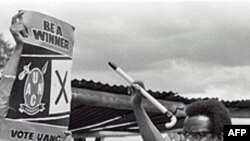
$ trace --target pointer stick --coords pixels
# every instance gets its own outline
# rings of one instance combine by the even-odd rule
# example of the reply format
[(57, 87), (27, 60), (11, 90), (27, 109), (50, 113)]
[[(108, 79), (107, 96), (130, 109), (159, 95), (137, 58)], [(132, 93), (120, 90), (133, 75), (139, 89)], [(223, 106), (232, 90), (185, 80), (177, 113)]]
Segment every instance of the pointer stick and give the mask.
[(175, 116), (168, 110), (167, 110), (165, 106), (164, 106), (159, 102), (152, 96), (143, 88), (139, 85), (138, 84), (134, 84), (135, 81), (127, 74), (120, 68), (114, 64), (110, 62), (107, 63), (111, 66), (109, 67), (111, 67), (121, 76), (129, 83), (134, 87), (135, 87), (140, 90), (143, 96), (145, 97), (153, 104), (164, 114), (169, 118), (170, 118), (170, 122), (165, 124), (166, 129), (167, 128), (170, 128), (174, 126), (176, 124), (177, 120)]

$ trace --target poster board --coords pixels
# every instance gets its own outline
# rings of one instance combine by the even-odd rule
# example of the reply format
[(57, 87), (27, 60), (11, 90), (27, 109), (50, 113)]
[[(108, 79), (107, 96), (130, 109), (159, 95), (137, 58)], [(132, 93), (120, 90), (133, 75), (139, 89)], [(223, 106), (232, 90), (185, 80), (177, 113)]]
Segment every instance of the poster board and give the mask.
[(68, 141), (72, 140), (72, 137), (64, 131), (68, 130), (64, 127), (51, 126), (42, 124), (37, 124), (30, 122), (20, 121), (8, 119), (1, 119), (1, 123), (0, 130), (1, 128), (0, 136), (0, 140), (3, 141), (29, 141)]
[[(74, 27), (67, 23), (53, 17), (36, 12), (30, 11), (25, 11), (21, 19), (27, 28), (29, 34), (27, 38), (24, 38), (24, 47), (18, 67), (17, 74), (11, 93), (9, 104), (10, 108), (6, 117), (12, 119), (33, 120), (51, 120), (64, 119), (69, 117), (71, 97), (72, 97), (71, 90), (71, 74), (72, 56), (74, 41)], [(67, 125), (68, 123), (63, 122), (62, 125)]]

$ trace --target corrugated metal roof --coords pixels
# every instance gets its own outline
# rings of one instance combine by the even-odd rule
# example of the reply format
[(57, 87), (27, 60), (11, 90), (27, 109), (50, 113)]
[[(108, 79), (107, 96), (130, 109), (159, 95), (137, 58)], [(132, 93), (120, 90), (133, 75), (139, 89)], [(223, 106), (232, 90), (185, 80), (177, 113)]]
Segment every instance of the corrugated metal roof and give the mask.
[[(99, 100), (105, 104), (108, 100), (120, 103), (111, 98), (116, 98), (122, 97), (123, 102), (129, 101), (129, 96), (127, 95), (127, 91), (128, 87), (115, 85), (111, 86), (108, 84), (104, 84), (100, 82), (95, 82), (91, 80), (87, 81), (83, 79), (82, 81), (74, 80), (72, 82), (73, 91), (74, 95), (72, 101), (69, 130), (70, 130), (78, 134), (88, 134), (92, 132), (107, 131), (113, 131), (132, 132), (130, 133), (138, 132), (138, 126), (133, 112), (131, 108), (121, 108), (122, 106), (111, 107), (107, 105), (99, 106), (100, 104), (94, 102), (99, 102), (97, 101), (93, 100), (94, 106), (88, 103), (90, 101), (82, 102), (81, 98), (91, 99), (97, 96)], [(159, 130), (163, 131), (170, 130), (165, 128), (164, 124), (170, 120), (158, 111), (151, 110), (148, 114)], [(165, 100), (167, 98), (175, 97), (179, 98), (175, 93), (171, 92), (162, 92), (164, 93), (149, 91), (155, 98)], [(184, 119), (184, 116), (178, 118), (178, 122), (173, 129), (180, 128), (182, 124), (182, 120)], [(82, 95), (84, 97), (78, 97)], [(181, 110), (184, 110), (182, 106)], [(127, 105), (131, 104), (125, 103)]]
[[(87, 80), (84, 79), (80, 80), (75, 79), (71, 81), (72, 87), (81, 88), (99, 91), (109, 92), (118, 94), (127, 95), (127, 87), (120, 85), (114, 85), (112, 86), (108, 84), (104, 84), (100, 82), (96, 82), (92, 80), (87, 81)], [(164, 91), (163, 92), (148, 90), (149, 93), (153, 96), (158, 99), (168, 100), (172, 101), (181, 102), (185, 104), (189, 104), (198, 100), (203, 100), (210, 99), (212, 98), (189, 98), (180, 96), (177, 92), (169, 91), (168, 92)], [(250, 107), (250, 100), (246, 100), (238, 99), (240, 100), (231, 101), (225, 100), (221, 100), (227, 107), (231, 107), (244, 108)], [(214, 98), (212, 99), (216, 99), (218, 98)]]
[[(93, 133), (105, 131), (111, 131), (132, 132), (130, 133), (138, 132), (138, 127), (133, 111), (125, 106), (125, 108), (121, 106), (113, 106), (109, 104), (107, 100), (113, 101), (119, 104), (119, 101), (115, 101), (114, 97), (118, 97), (117, 99), (123, 98), (125, 97), (129, 98), (127, 91), (128, 87), (114, 85), (104, 84), (100, 82), (95, 82), (92, 80), (88, 81), (83, 79), (81, 81), (74, 79), (76, 80), (72, 80), (72, 86), (74, 95), (72, 99), (72, 105), (71, 110), (69, 130), (73, 131), (75, 134), (84, 136)], [(170, 91), (168, 92), (163, 92), (148, 90), (149, 93), (154, 97), (159, 100), (166, 101), (174, 101), (177, 106), (174, 112), (178, 109), (179, 110), (184, 111), (182, 104), (187, 105), (193, 102), (201, 99), (201, 98), (191, 99), (186, 98), (179, 95), (175, 92)], [(176, 125), (171, 129), (166, 129), (164, 125), (169, 121), (165, 116), (158, 112), (152, 110), (147, 112), (158, 129), (163, 132), (169, 130), (181, 128), (185, 116), (181, 115), (177, 117), (178, 121)], [(250, 114), (245, 112), (245, 111), (249, 110), (250, 104), (249, 100), (240, 100), (236, 101), (221, 101), (234, 113), (232, 114), (241, 115), (238, 113), (244, 111), (247, 117)], [(82, 100), (85, 98), (93, 101), (90, 102), (87, 100)], [(96, 98), (97, 95), (97, 100), (92, 98)], [(203, 98), (204, 99), (210, 99), (208, 98)], [(121, 103), (125, 101), (121, 101)]]

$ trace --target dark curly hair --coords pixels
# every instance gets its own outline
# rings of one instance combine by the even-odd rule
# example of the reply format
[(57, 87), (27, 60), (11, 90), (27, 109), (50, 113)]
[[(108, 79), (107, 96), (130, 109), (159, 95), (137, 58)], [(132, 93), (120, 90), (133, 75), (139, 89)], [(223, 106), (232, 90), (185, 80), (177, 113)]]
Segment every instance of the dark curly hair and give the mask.
[(224, 125), (232, 125), (230, 115), (228, 109), (220, 102), (216, 100), (199, 100), (201, 101), (197, 101), (191, 104), (187, 107), (186, 112), (187, 116), (191, 117), (194, 116), (202, 115), (206, 116), (210, 119), (211, 123), (210, 130), (214, 138), (216, 136), (220, 138), (222, 134), (224, 129)]

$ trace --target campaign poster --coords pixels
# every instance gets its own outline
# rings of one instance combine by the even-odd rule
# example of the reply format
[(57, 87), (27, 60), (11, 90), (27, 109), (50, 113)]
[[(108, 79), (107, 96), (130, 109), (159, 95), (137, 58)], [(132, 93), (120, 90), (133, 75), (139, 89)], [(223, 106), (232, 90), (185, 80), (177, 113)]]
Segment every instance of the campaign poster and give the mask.
[(72, 139), (72, 137), (68, 134), (67, 133), (67, 129), (62, 127), (52, 126), (42, 124), (38, 124), (30, 122), (20, 121), (8, 119), (1, 119), (1, 123), (0, 130), (1, 130), (0, 135), (0, 140), (3, 141), (71, 141)]
[[(74, 41), (74, 27), (67, 23), (53, 17), (36, 12), (29, 11), (25, 11), (21, 19), (27, 28), (29, 34), (27, 38), (24, 39), (24, 47), (19, 64), (15, 82), (12, 89), (9, 104), (10, 107), (6, 118), (38, 121), (64, 119), (68, 119), (70, 110), (70, 104), (72, 95), (71, 92), (71, 74), (72, 56)], [(67, 125), (66, 120), (62, 123)]]

